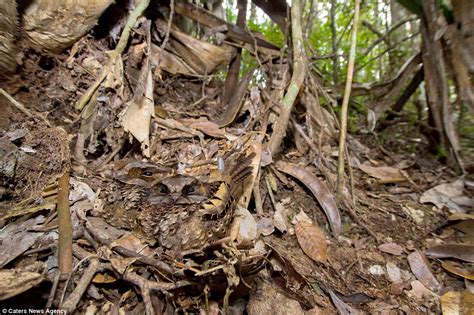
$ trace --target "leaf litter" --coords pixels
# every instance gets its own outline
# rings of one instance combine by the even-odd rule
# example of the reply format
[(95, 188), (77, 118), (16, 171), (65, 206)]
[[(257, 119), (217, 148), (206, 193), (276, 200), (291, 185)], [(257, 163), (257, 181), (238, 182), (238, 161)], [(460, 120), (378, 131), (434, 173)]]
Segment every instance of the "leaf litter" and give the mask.
[[(263, 135), (268, 135), (275, 120), (274, 111), (277, 86), (251, 86), (252, 71), (239, 84), (235, 98), (226, 109), (221, 100), (222, 84), (213, 78), (214, 71), (227, 62), (235, 52), (233, 47), (216, 45), (193, 38), (172, 26), (167, 45), (159, 46), (156, 24), (167, 32), (164, 18), (152, 21), (142, 18), (134, 26), (133, 39), (123, 53), (107, 53), (111, 48), (106, 40), (88, 36), (78, 40), (69, 53), (55, 56), (57, 66), (49, 71), (39, 70), (40, 52), (27, 51), (28, 61), (21, 70), (26, 83), (37, 88), (28, 90), (5, 87), (17, 99), (27, 104), (32, 113), (41, 113), (52, 127), (16, 110), (2, 97), (0, 105), (7, 118), (0, 120), (0, 170), (1, 174), (0, 233), (0, 300), (14, 306), (29, 297), (37, 296), (32, 305), (51, 306), (75, 311), (156, 313), (163, 312), (233, 311), (260, 314), (265, 312), (307, 314), (377, 312), (381, 310), (409, 311), (419, 313), (461, 309), (473, 300), (469, 290), (441, 292), (442, 286), (459, 287), (472, 280), (472, 239), (467, 238), (472, 221), (472, 187), (467, 180), (455, 178), (435, 161), (427, 166), (395, 161), (386, 156), (387, 149), (366, 147), (364, 135), (349, 142), (355, 158), (360, 161), (354, 194), (357, 198), (350, 216), (346, 210), (349, 199), (338, 207), (334, 201), (336, 164), (332, 152), (337, 152), (332, 123), (320, 125), (305, 117), (313, 114), (311, 107), (292, 120), (294, 132), (279, 156), (269, 156)], [(250, 148), (255, 153), (252, 178), (226, 237), (221, 242), (188, 251), (176, 252), (150, 245), (133, 233), (108, 225), (101, 216), (100, 193), (112, 179), (106, 175), (123, 162), (127, 173), (134, 163), (150, 163), (198, 178), (208, 179), (219, 170), (219, 163), (230, 152)], [(66, 169), (71, 169), (69, 202), (73, 226), (73, 271), (59, 281), (56, 210), (58, 179)], [(260, 65), (260, 75), (268, 75), (272, 71), (286, 72), (285, 64)], [(312, 80), (314, 86), (303, 91), (303, 99), (320, 98), (311, 91), (324, 89)], [(262, 213), (256, 213), (254, 202), (261, 199)], [(454, 231), (443, 239), (442, 231), (450, 227)]]

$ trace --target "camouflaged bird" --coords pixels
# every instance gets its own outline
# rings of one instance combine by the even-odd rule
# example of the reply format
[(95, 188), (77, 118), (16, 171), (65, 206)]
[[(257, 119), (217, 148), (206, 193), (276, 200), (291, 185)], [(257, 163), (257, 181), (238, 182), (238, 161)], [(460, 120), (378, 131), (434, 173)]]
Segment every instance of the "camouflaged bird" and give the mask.
[(225, 236), (233, 217), (237, 201), (243, 193), (245, 186), (246, 180), (252, 172), (251, 162), (253, 155), (233, 154), (225, 162), (226, 167), (219, 179), (215, 181), (201, 181), (194, 177), (186, 175), (173, 174), (169, 169), (146, 163), (136, 162), (126, 166), (119, 174), (114, 176), (114, 181), (105, 189), (105, 196), (104, 217), (108, 223), (116, 227), (129, 229), (152, 244), (158, 243), (162, 247), (176, 251), (200, 248)]

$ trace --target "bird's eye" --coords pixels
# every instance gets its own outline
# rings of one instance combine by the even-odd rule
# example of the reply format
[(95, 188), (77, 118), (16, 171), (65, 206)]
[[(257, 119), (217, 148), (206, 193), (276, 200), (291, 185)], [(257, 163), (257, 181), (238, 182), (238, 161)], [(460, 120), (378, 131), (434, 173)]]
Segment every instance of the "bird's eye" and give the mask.
[(158, 188), (158, 192), (162, 194), (166, 194), (169, 193), (169, 190), (167, 186), (163, 184), (160, 184)]
[(153, 172), (149, 170), (146, 170), (142, 172), (142, 176), (149, 177), (153, 176)]
[(189, 186), (185, 188), (185, 193), (188, 194), (193, 194), (197, 193), (197, 189), (196, 186)]

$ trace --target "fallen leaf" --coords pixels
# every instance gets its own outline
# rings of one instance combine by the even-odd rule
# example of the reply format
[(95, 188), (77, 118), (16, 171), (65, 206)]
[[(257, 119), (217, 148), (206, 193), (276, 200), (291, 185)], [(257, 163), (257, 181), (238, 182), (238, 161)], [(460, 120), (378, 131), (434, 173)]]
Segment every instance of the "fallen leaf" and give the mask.
[(323, 232), (317, 227), (311, 223), (304, 221), (296, 223), (295, 230), (298, 242), (305, 253), (307, 255), (315, 261), (325, 263), (327, 260), (327, 246), (325, 236)]
[[(434, 187), (426, 191), (421, 195), (420, 200), (421, 203), (433, 203), (438, 209), (442, 209), (444, 205), (455, 210), (460, 207), (453, 199), (459, 197), (463, 195), (464, 184), (464, 180), (460, 179), (453, 182), (449, 183), (442, 184)], [(465, 211), (457, 211), (460, 212), (467, 212)]]
[[(0, 301), (8, 299), (26, 291), (36, 286), (45, 280), (46, 275), (44, 271), (46, 271), (46, 263), (38, 263), (34, 266), (37, 271), (27, 270), (32, 266), (28, 266), (16, 269), (8, 269), (0, 270)], [(7, 308), (2, 310), (6, 313)]]
[(112, 226), (105, 222), (102, 218), (96, 217), (87, 217), (86, 225), (88, 229), (94, 231), (92, 232), (103, 240), (108, 241), (114, 241), (119, 237), (126, 233), (126, 231), (118, 229)]
[(474, 273), (472, 269), (470, 270), (461, 266), (458, 266), (451, 262), (445, 261), (444, 260), (441, 264), (442, 267), (449, 272), (469, 280), (474, 281)]
[(294, 217), (292, 221), (292, 224), (296, 224), (295, 225), (299, 222), (307, 222), (311, 224), (313, 224), (312, 220), (309, 217), (303, 210), (299, 210), (301, 211), (295, 216)]
[(136, 261), (137, 261), (137, 258), (133, 257), (124, 257), (116, 258), (118, 257), (114, 257), (110, 259), (110, 261), (113, 267), (119, 274), (123, 275), (132, 264)]
[(148, 246), (145, 244), (139, 239), (134, 235), (130, 233), (127, 233), (111, 243), (110, 247), (112, 248), (116, 246), (120, 246), (124, 248), (143, 255), (147, 256), (152, 253), (151, 252)]
[(407, 291), (407, 295), (409, 296), (413, 296), (417, 301), (422, 301), (434, 295), (433, 292), (428, 289), (421, 281), (415, 280), (410, 283), (412, 288), (411, 290)]
[(275, 162), (278, 170), (296, 178), (309, 188), (320, 204), (328, 218), (333, 234), (337, 237), (341, 232), (341, 216), (334, 200), (333, 195), (328, 189), (324, 183), (314, 175), (310, 173), (304, 168), (298, 165), (281, 161)]
[(237, 238), (238, 244), (246, 241), (252, 241), (256, 239), (257, 235), (257, 224), (251, 213), (247, 209), (243, 208), (239, 208), (236, 212), (236, 216), (237, 215), (241, 217), (238, 237)]
[(387, 262), (386, 267), (387, 272), (387, 276), (390, 281), (394, 283), (400, 282), (402, 279), (401, 272), (397, 265), (395, 263), (391, 262)]
[(257, 222), (257, 228), (258, 234), (261, 234), (265, 236), (271, 235), (274, 231), (275, 230), (275, 226), (273, 220), (269, 218), (264, 218), (266, 217), (262, 218)]
[(223, 137), (225, 134), (224, 129), (221, 129), (217, 123), (206, 120), (182, 120), (183, 124), (191, 128), (199, 130), (206, 134), (210, 136), (217, 137)]
[(418, 224), (420, 224), (423, 222), (425, 214), (422, 210), (413, 208), (413, 207), (406, 205), (401, 205), (402, 210), (410, 217), (411, 217), (414, 222)]
[(42, 216), (38, 216), (23, 222), (19, 223), (18, 220), (11, 223), (5, 227), (0, 231), (0, 253), (0, 268), (2, 268), (14, 259), (30, 248), (36, 241), (40, 237), (45, 234), (42, 232), (34, 232), (27, 230), (33, 226), (44, 222), (45, 218)]
[(439, 291), (440, 285), (432, 273), (429, 262), (423, 254), (416, 250), (408, 255), (407, 259), (411, 269), (416, 278), (425, 286), (429, 289), (435, 292)]
[(330, 296), (332, 301), (339, 313), (339, 314), (348, 315), (354, 315), (363, 314), (362, 312), (347, 304), (335, 294), (332, 290), (328, 289), (329, 293)]
[(284, 205), (280, 202), (277, 202), (275, 206), (274, 220), (274, 224), (277, 229), (281, 232), (283, 233), (287, 231), (288, 230), (287, 219), (286, 209)]
[(386, 243), (378, 246), (379, 250), (380, 250), (383, 252), (391, 254), (397, 256), (401, 255), (403, 252), (403, 248), (399, 245), (395, 243)]
[(155, 112), (153, 98), (153, 79), (150, 67), (144, 80), (145, 78), (145, 88), (141, 94), (138, 92), (133, 99), (129, 102), (121, 120), (121, 124), (125, 130), (131, 133), (142, 145), (142, 152), (146, 157), (150, 157), (149, 143), (149, 139), (151, 119)]
[(117, 282), (117, 278), (107, 273), (97, 273), (92, 280), (93, 283), (104, 284)]
[(380, 180), (384, 183), (394, 183), (406, 181), (406, 179), (398, 168), (387, 166), (374, 167), (369, 165), (359, 164), (358, 167), (364, 172), (370, 176), (376, 178)]
[(431, 247), (426, 251), (426, 255), (432, 258), (454, 258), (469, 262), (474, 262), (474, 245), (464, 244), (442, 244), (440, 245), (436, 245)]
[(471, 314), (474, 307), (474, 295), (467, 290), (461, 292), (449, 291), (442, 295), (440, 300), (441, 304), (442, 314), (445, 315)]

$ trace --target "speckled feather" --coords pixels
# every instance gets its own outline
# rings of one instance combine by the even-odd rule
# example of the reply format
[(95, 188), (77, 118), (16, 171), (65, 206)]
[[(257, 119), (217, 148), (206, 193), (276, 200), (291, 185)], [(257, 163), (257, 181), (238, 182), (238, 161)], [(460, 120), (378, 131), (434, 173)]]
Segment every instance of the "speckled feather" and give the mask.
[[(190, 176), (172, 175), (160, 180), (150, 181), (143, 185), (127, 178), (116, 181), (107, 186), (105, 193), (104, 219), (113, 226), (131, 230), (151, 244), (157, 243), (164, 248), (176, 250), (175, 251), (199, 248), (225, 236), (229, 225), (233, 218), (236, 202), (243, 192), (246, 180), (253, 170), (250, 165), (253, 155), (246, 157), (234, 156), (226, 161), (227, 167), (222, 181), (208, 183), (198, 182)], [(169, 198), (160, 198), (170, 192), (162, 192), (163, 182), (172, 187), (174, 182), (179, 183), (183, 180), (196, 183), (197, 189), (201, 195), (197, 197), (185, 199), (179, 196), (177, 203)]]

